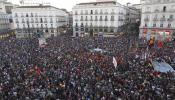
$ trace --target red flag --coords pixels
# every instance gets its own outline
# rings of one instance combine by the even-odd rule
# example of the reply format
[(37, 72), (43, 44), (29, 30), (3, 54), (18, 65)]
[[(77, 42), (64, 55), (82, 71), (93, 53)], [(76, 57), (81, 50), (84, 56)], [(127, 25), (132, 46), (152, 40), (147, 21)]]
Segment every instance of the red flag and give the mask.
[(39, 69), (36, 65), (35, 67), (35, 70), (38, 76), (39, 76), (41, 72), (40, 67)]
[(158, 48), (162, 48), (163, 46), (163, 45), (162, 41), (158, 41)]

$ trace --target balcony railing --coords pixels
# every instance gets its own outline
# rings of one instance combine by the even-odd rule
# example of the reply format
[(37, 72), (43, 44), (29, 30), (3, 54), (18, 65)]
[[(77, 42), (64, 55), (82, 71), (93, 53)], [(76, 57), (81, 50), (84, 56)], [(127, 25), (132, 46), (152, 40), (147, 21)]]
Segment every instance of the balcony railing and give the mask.
[(143, 13), (151, 13), (151, 11), (146, 11)]
[(47, 23), (47, 21), (44, 21), (44, 23)]
[(124, 21), (124, 19), (118, 19), (118, 21)]
[(108, 14), (108, 12), (105, 12), (105, 14)]
[(100, 12), (100, 14), (103, 14), (103, 12)]
[(145, 18), (144, 21), (149, 21), (149, 18)]
[(33, 19), (31, 22), (32, 23), (34, 23)]
[(16, 23), (19, 23), (19, 21), (16, 21)]
[(111, 14), (115, 14), (115, 12), (111, 12)]
[(21, 15), (21, 17), (24, 17), (24, 15)]
[(168, 18), (167, 21), (171, 21), (170, 22), (174, 21), (174, 18)]
[(158, 18), (153, 18), (153, 21), (158, 21)]
[(37, 19), (35, 22), (36, 23), (38, 23)]
[(22, 21), (22, 23), (25, 23), (25, 21)]
[(161, 21), (166, 21), (166, 17), (165, 19), (164, 17), (159, 20)]
[(154, 12), (156, 13), (160, 12), (157, 8)]
[(123, 15), (125, 13), (119, 12), (119, 15)]

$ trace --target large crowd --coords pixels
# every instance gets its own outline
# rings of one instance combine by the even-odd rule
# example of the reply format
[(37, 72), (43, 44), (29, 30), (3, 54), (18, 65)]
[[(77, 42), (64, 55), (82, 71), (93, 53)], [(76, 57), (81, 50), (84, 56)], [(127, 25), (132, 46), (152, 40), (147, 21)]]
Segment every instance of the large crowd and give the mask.
[[(159, 49), (155, 48), (150, 48), (140, 47), (136, 44), (138, 43), (138, 39), (134, 37), (130, 37), (128, 42), (128, 37), (124, 36), (125, 35), (113, 38), (100, 38), (96, 37), (92, 38), (75, 38), (64, 36), (48, 38), (46, 47), (39, 47), (38, 40), (37, 38), (21, 39), (17, 39), (13, 38), (6, 40), (0, 40), (0, 100), (44, 100), (42, 99), (50, 100), (175, 100), (175, 78), (174, 73), (170, 72), (166, 73), (155, 72), (150, 59), (159, 58), (163, 59), (175, 69), (174, 62), (175, 64), (175, 46), (174, 42), (170, 42), (166, 43), (163, 47)], [(108, 51), (104, 53), (90, 51), (95, 48), (99, 48)], [(117, 67), (114, 67), (113, 62), (113, 57), (115, 57), (117, 62)]]

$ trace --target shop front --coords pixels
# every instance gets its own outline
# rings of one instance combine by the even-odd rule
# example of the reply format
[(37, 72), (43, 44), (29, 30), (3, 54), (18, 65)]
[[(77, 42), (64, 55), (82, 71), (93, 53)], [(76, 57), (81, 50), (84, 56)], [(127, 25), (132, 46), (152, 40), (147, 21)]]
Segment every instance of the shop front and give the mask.
[(148, 40), (152, 39), (151, 38), (155, 40), (166, 41), (171, 41), (172, 40), (174, 35), (172, 34), (175, 34), (175, 31), (168, 29), (142, 29), (140, 36), (142, 38), (146, 38)]

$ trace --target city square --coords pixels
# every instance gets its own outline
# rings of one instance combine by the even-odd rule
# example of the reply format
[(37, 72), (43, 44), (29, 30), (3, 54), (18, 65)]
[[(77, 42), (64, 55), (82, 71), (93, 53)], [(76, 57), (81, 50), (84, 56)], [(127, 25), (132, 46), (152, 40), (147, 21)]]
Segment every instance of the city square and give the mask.
[(0, 1), (0, 28), (0, 99), (5, 100), (175, 100), (175, 86), (175, 26), (174, 22), (175, 6), (175, 1), (171, 0), (158, 2), (158, 0), (141, 0), (139, 4), (132, 4), (128, 3), (125, 5), (121, 4), (115, 0), (100, 0), (78, 3), (72, 7), (72, 11), (70, 12), (65, 9), (58, 8), (50, 5), (51, 4), (30, 0), (21, 0), (19, 5), (13, 4), (4, 0)]

